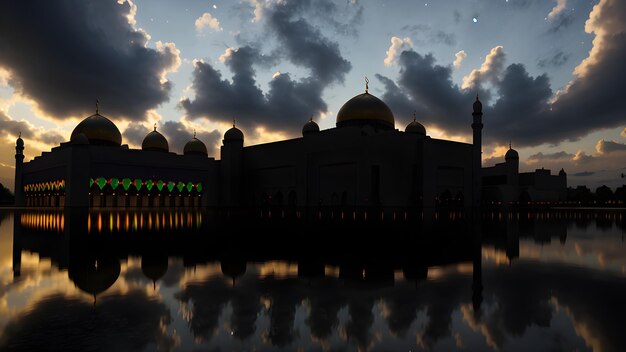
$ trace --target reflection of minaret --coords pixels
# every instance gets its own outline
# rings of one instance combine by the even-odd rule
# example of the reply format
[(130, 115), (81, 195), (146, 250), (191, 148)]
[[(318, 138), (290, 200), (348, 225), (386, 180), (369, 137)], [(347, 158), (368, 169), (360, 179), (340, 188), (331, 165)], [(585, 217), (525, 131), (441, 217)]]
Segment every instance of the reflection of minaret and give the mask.
[(474, 313), (477, 319), (480, 315), (480, 309), (483, 299), (482, 290), (483, 292), (482, 277), (482, 231), (481, 220), (479, 216), (474, 216), (474, 233), (473, 256), (472, 298), (472, 302)]
[(13, 214), (13, 251), (12, 255), (13, 265), (12, 263), (13, 270), (13, 274), (14, 278), (20, 277), (21, 271), (21, 233), (20, 212), (16, 211)]

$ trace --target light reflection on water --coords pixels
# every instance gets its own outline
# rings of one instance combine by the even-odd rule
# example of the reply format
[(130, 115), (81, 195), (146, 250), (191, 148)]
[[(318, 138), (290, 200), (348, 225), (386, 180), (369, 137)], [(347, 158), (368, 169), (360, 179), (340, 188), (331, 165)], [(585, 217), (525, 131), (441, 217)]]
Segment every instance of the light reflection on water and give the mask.
[[(288, 224), (223, 221), (203, 212), (158, 212), (98, 212), (78, 214), (59, 212), (0, 213), (0, 350), (39, 350), (54, 347), (61, 350), (179, 350), (205, 349), (278, 351), (283, 350), (550, 350), (624, 351), (626, 341), (621, 329), (622, 316), (626, 309), (626, 257), (624, 216), (622, 212), (596, 212), (486, 213), (479, 222), (464, 214), (430, 214), (397, 226), (376, 224), (353, 231), (348, 227), (335, 234), (327, 224)], [(275, 242), (287, 245), (286, 251), (276, 247)]]

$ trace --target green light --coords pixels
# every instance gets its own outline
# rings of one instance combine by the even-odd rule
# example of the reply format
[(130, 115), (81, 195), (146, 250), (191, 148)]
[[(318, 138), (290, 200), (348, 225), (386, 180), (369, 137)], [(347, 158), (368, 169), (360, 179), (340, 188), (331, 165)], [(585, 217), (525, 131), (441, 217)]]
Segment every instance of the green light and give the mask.
[(185, 184), (181, 181), (179, 181), (176, 187), (177, 187), (178, 191), (181, 192), (182, 192), (183, 188), (184, 190)]
[(171, 181), (167, 183), (167, 188), (171, 194), (171, 192), (172, 192), (175, 186), (175, 183)]
[(115, 178), (112, 178), (110, 183), (111, 185), (111, 187), (114, 191), (119, 185), (119, 179)]
[(146, 187), (148, 191), (151, 191), (152, 187), (153, 189), (154, 184), (152, 180), (147, 180), (146, 183)]
[(101, 190), (105, 187), (106, 183), (106, 179), (103, 177), (98, 177), (95, 182)]
[(122, 181), (122, 185), (125, 191), (126, 189), (126, 192), (129, 188), (131, 184), (131, 180), (128, 178), (124, 178)]
[(135, 187), (137, 190), (138, 192), (142, 187), (142, 180), (140, 179), (135, 179), (134, 183)]
[(160, 191), (162, 191), (164, 184), (162, 180), (159, 180), (156, 185), (157, 185), (157, 189)]
[(201, 193), (203, 188), (201, 183), (198, 183), (196, 186), (196, 188), (197, 192)]
[(192, 192), (191, 191), (193, 188), (193, 184), (192, 182), (188, 182), (186, 186), (188, 192)]
[(94, 179), (92, 178), (90, 178), (89, 181), (89, 185), (90, 189), (92, 187), (94, 183)]

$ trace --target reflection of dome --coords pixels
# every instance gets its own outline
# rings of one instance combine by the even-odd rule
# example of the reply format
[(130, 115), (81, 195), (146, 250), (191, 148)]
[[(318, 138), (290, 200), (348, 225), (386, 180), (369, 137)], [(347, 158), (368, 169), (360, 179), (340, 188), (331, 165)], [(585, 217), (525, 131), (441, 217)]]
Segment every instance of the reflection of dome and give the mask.
[(303, 126), (302, 130), (302, 134), (305, 135), (311, 133), (319, 132), (320, 130), (318, 125), (312, 118)]
[(207, 149), (204, 143), (195, 137), (195, 131), (193, 137), (190, 141), (185, 144), (184, 149), (184, 155), (203, 155), (207, 156), (208, 154)]
[(168, 259), (166, 255), (162, 256), (142, 256), (141, 263), (141, 269), (144, 275), (150, 279), (155, 283), (162, 277), (164, 276), (167, 271), (168, 267)]
[(88, 139), (85, 135), (84, 133), (79, 133), (77, 134), (72, 136), (71, 140), (72, 144), (79, 145), (84, 145), (89, 144), (89, 140)]
[(98, 113), (97, 113), (86, 118), (77, 125), (73, 131), (70, 139), (72, 139), (78, 134), (83, 133), (88, 139), (91, 144), (109, 145), (120, 146), (122, 142), (122, 137), (120, 131), (112, 121)]
[(156, 123), (154, 129), (154, 130), (147, 134), (142, 143), (142, 150), (162, 151), (169, 152), (169, 146), (167, 141), (165, 137), (160, 133), (156, 129)]
[(120, 273), (120, 265), (119, 260), (112, 258), (82, 258), (70, 265), (68, 272), (70, 280), (82, 291), (94, 296), (105, 291), (115, 283)]
[(233, 127), (226, 131), (224, 135), (224, 141), (242, 141), (244, 140), (244, 136), (242, 131), (235, 127), (233, 123)]
[(230, 277), (234, 285), (236, 279), (244, 275), (246, 271), (247, 265), (246, 260), (229, 259), (231, 260), (222, 260), (220, 264), (222, 273), (225, 276)]
[(476, 114), (482, 114), (482, 104), (480, 101), (478, 96), (477, 95), (476, 100), (473, 105), (473, 112)]
[(381, 100), (367, 92), (356, 96), (349, 100), (342, 106), (337, 115), (336, 127), (353, 126), (357, 126), (369, 124), (379, 128), (393, 129), (395, 124), (393, 114), (387, 105)]
[(414, 120), (405, 128), (405, 132), (417, 134), (425, 136), (426, 135), (426, 131), (424, 126), (420, 123), (416, 121), (415, 116), (414, 115)]

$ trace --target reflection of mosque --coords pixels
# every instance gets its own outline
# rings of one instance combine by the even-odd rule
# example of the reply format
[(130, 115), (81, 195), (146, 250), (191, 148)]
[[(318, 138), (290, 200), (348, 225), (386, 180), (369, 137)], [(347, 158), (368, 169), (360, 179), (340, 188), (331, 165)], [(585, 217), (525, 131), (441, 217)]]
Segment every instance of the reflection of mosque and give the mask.
[[(594, 304), (594, 299), (575, 289), (581, 277), (568, 272), (550, 271), (532, 275), (526, 274), (527, 264), (517, 262), (507, 273), (488, 269), (484, 275), (480, 243), (504, 249), (511, 260), (519, 255), (519, 237), (526, 237), (544, 243), (552, 238), (566, 241), (568, 225), (595, 222), (600, 228), (615, 224), (624, 229), (624, 218), (619, 214), (595, 214), (559, 211), (539, 213), (486, 214), (480, 222), (455, 220), (431, 227), (422, 222), (398, 229), (388, 228), (390, 238), (397, 231), (404, 234), (404, 242), (397, 242), (394, 253), (383, 247), (372, 251), (355, 241), (338, 245), (342, 256), (295, 248), (292, 254), (275, 254), (256, 243), (248, 246), (229, 236), (205, 238), (199, 241), (186, 242), (183, 236), (141, 236), (148, 230), (132, 235), (122, 227), (98, 236), (84, 236), (88, 214), (65, 213), (63, 220), (52, 220), (47, 213), (23, 213), (15, 217), (14, 264), (15, 275), (19, 275), (19, 253), (23, 250), (35, 252), (42, 258), (50, 258), (55, 265), (68, 270), (68, 275), (78, 288), (90, 295), (99, 295), (113, 285), (120, 274), (120, 261), (132, 256), (141, 256), (141, 273), (153, 283), (177, 285), (181, 279), (165, 278), (175, 274), (169, 257), (181, 257), (186, 268), (219, 261), (223, 278), (188, 282), (175, 297), (183, 304), (192, 302), (189, 327), (196, 338), (212, 339), (220, 325), (220, 317), (227, 305), (232, 308), (231, 328), (233, 338), (245, 340), (257, 332), (259, 313), (265, 310), (269, 319), (268, 340), (272, 345), (287, 347), (298, 337), (294, 330), (297, 308), (306, 301), (310, 312), (305, 321), (314, 337), (321, 339), (331, 336), (340, 324), (340, 311), (345, 310), (349, 319), (341, 323), (349, 340), (360, 346), (367, 346), (374, 337), (371, 330), (375, 320), (375, 307), (382, 301), (385, 305), (385, 319), (390, 331), (397, 336), (405, 336), (422, 311), (427, 317), (421, 340), (427, 347), (452, 336), (451, 328), (455, 309), (469, 309), (475, 314), (468, 318), (480, 322), (489, 311), (480, 307), (497, 296), (497, 303), (491, 302), (491, 309), (497, 309), (498, 314), (489, 314), (490, 319), (503, 319), (494, 322), (482, 321), (485, 325), (492, 323), (513, 336), (522, 336), (531, 325), (548, 326), (554, 311), (548, 303), (554, 296), (565, 302), (576, 302), (577, 295), (585, 297), (585, 303), (603, 312), (607, 309)], [(278, 259), (297, 263), (297, 275), (285, 277), (269, 276), (259, 281), (249, 275), (256, 263)], [(427, 280), (434, 266), (442, 267), (472, 262), (472, 275), (454, 272), (436, 281)], [(419, 234), (424, 228), (441, 230), (444, 238), (428, 239)], [(213, 229), (218, 233), (225, 231), (223, 226), (202, 221), (199, 231)], [(495, 345), (502, 346), (504, 337), (495, 333)], [(483, 275), (491, 282), (483, 291)], [(180, 228), (169, 232), (180, 234), (189, 230)], [(405, 280), (393, 280), (399, 271)], [(413, 234), (414, 240), (407, 239), (407, 234)]]

